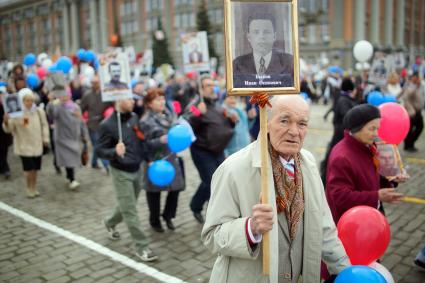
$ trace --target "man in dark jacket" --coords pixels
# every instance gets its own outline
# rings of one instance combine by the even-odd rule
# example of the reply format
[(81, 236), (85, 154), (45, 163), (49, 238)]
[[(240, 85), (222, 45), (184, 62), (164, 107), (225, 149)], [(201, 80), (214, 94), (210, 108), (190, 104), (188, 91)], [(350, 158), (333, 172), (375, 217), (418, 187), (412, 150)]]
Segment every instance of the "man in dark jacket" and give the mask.
[[(111, 171), (118, 204), (111, 216), (103, 221), (111, 239), (116, 240), (120, 239), (120, 234), (115, 228), (123, 219), (126, 224), (136, 248), (136, 255), (143, 261), (154, 261), (158, 258), (152, 250), (148, 247), (149, 241), (141, 229), (141, 225), (137, 211), (137, 201), (141, 188), (141, 171), (140, 166), (146, 155), (144, 147), (143, 135), (138, 126), (138, 118), (136, 114), (132, 112), (134, 105), (134, 99), (124, 99), (116, 102), (116, 111), (107, 119), (100, 124), (99, 137), (97, 152), (99, 157), (110, 161)], [(122, 135), (118, 132), (121, 127)], [(120, 119), (118, 119), (118, 113), (119, 111)]]
[(214, 83), (210, 76), (203, 76), (201, 79), (201, 101), (198, 105), (201, 115), (197, 117), (193, 116), (189, 121), (197, 138), (191, 147), (191, 153), (192, 159), (199, 173), (201, 179), (201, 183), (198, 188), (191, 201), (190, 206), (195, 218), (199, 223), (203, 223), (204, 219), (201, 213), (203, 206), (210, 198), (210, 186), (212, 175), (224, 159), (224, 150), (233, 135), (233, 130), (237, 117), (233, 116), (229, 117), (222, 107), (216, 105), (217, 97), (214, 92)]

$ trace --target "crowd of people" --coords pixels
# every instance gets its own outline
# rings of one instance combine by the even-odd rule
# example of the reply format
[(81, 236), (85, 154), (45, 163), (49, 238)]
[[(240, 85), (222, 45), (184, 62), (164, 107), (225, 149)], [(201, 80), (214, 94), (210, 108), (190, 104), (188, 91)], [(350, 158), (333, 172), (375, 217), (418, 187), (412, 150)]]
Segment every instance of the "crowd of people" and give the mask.
[[(390, 180), (379, 174), (375, 142), (378, 136), (380, 113), (378, 108), (367, 103), (369, 92), (376, 91), (393, 95), (406, 109), (410, 118), (410, 129), (404, 143), (404, 151), (417, 152), (415, 144), (422, 132), (425, 85), (418, 72), (402, 78), (396, 71), (388, 76), (388, 84), (374, 86), (368, 79), (366, 72), (357, 77), (332, 71), (319, 85), (311, 81), (309, 76), (302, 77), (301, 90), (307, 96), (277, 97), (271, 99), (272, 107), (268, 117), (269, 150), (273, 179), (269, 189), (271, 205), (260, 204), (260, 164), (257, 137), (259, 133), (259, 109), (246, 98), (229, 96), (224, 92), (225, 81), (221, 76), (174, 74), (161, 83), (149, 78), (138, 78), (132, 85), (133, 98), (119, 100), (114, 103), (102, 101), (99, 79), (96, 74), (88, 79), (80, 76), (70, 79), (59, 73), (51, 73), (34, 89), (26, 85), (26, 70), (19, 63), (11, 71), (5, 86), (0, 86), (0, 95), (14, 95), (22, 101), (22, 116), (11, 117), (0, 103), (0, 172), (7, 180), (11, 175), (8, 160), (8, 149), (13, 143), (13, 152), (20, 157), (26, 182), (26, 197), (33, 198), (41, 196), (37, 186), (37, 172), (41, 170), (43, 155), (51, 151), (54, 157), (53, 165), (58, 175), (65, 169), (68, 189), (75, 190), (80, 186), (76, 170), (87, 162), (93, 168), (100, 169), (99, 161), (107, 174), (112, 176), (117, 206), (103, 222), (111, 240), (121, 239), (117, 226), (121, 221), (126, 224), (136, 249), (136, 255), (143, 261), (154, 261), (159, 257), (149, 246), (149, 240), (143, 231), (137, 210), (137, 201), (141, 190), (145, 190), (149, 213), (149, 223), (155, 232), (164, 233), (161, 218), (169, 230), (176, 230), (173, 220), (177, 215), (179, 193), (186, 189), (184, 160), (167, 147), (167, 134), (171, 127), (184, 120), (190, 125), (196, 138), (190, 148), (190, 154), (201, 181), (190, 202), (190, 208), (196, 221), (203, 225), (202, 238), (207, 247), (220, 255), (221, 260), (216, 262), (212, 274), (213, 282), (233, 282), (230, 278), (239, 278), (239, 268), (248, 272), (261, 283), (261, 258), (257, 256), (264, 232), (271, 232), (271, 250), (288, 251), (290, 246), (292, 252), (273, 253), (271, 276), (285, 273), (286, 282), (296, 282), (301, 273), (306, 282), (318, 282), (320, 263), (322, 259), (322, 277), (326, 279), (333, 274), (337, 274), (350, 264), (343, 247), (337, 236), (335, 224), (344, 212), (357, 205), (367, 205), (378, 209), (384, 214), (383, 203), (399, 203), (403, 195), (394, 189), (410, 177), (404, 171)], [(307, 131), (310, 109), (315, 103), (332, 104), (324, 119), (332, 112), (334, 132), (319, 170), (311, 153), (301, 148)], [(164, 189), (153, 184), (146, 175), (148, 167), (154, 160), (164, 159), (170, 162), (177, 171), (172, 183)], [(164, 210), (160, 210), (161, 191), (167, 193)], [(420, 266), (424, 267), (423, 254), (414, 261)], [(84, 158), (88, 148), (91, 148), (91, 161)], [(287, 265), (277, 265), (278, 261), (291, 262)]]

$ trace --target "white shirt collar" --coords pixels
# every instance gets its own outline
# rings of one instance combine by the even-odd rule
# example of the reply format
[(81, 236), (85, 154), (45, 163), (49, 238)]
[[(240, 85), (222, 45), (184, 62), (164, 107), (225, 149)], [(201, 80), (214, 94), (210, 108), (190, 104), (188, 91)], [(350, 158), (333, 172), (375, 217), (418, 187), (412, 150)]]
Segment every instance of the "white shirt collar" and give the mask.
[(270, 63), (272, 55), (272, 51), (270, 51), (267, 55), (263, 56), (262, 56), (259, 54), (253, 53), (254, 57), (254, 60), (257, 73), (259, 73), (260, 65), (260, 61), (261, 57), (263, 57), (265, 61), (265, 69), (267, 70), (268, 67)]
[(284, 167), (288, 165), (290, 165), (294, 166), (295, 164), (295, 162), (293, 158), (288, 161), (283, 158), (284, 157), (279, 156), (279, 159), (282, 164)]

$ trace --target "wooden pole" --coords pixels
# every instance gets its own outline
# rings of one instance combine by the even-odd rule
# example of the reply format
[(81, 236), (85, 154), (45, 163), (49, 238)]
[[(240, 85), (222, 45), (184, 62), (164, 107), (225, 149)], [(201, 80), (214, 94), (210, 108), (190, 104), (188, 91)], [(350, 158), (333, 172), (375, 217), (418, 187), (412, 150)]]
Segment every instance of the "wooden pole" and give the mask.
[[(267, 113), (266, 109), (267, 105), (263, 106), (265, 107), (260, 107), (260, 136), (261, 158), (261, 198), (263, 204), (269, 204), (268, 193), (268, 152), (267, 129)], [(270, 260), (269, 253), (269, 234), (268, 232), (263, 235), (263, 239), (262, 243), (263, 247), (263, 275), (269, 275)]]

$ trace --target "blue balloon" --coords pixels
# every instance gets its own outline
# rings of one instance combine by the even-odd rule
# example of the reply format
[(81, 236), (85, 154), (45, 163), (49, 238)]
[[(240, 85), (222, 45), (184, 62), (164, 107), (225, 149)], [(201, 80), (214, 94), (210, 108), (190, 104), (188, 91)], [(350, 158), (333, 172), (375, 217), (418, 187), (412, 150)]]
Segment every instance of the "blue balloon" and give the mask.
[(85, 52), (84, 56), (84, 60), (88, 62), (92, 62), (96, 59), (96, 55), (94, 51), (93, 50), (89, 50)]
[(173, 182), (175, 175), (175, 169), (171, 163), (165, 160), (157, 160), (150, 165), (148, 169), (148, 177), (151, 182), (155, 185), (160, 187), (164, 187), (169, 185)]
[(192, 141), (192, 137), (190, 132), (188, 128), (184, 126), (180, 125), (176, 125), (169, 130), (168, 135), (168, 146), (171, 151), (175, 153), (177, 153), (186, 149), (191, 145)]
[(100, 62), (99, 62), (98, 58), (96, 58), (93, 64), (95, 70), (97, 71), (98, 70), (100, 66)]
[(0, 86), (7, 86), (7, 82), (0, 81)]
[(79, 49), (76, 53), (76, 55), (79, 60), (83, 60), (86, 50), (84, 49)]
[(138, 81), (137, 79), (132, 79), (131, 82), (131, 88), (133, 89), (136, 85)]
[(220, 94), (220, 87), (218, 86), (214, 86), (214, 93), (218, 95)]
[(56, 64), (52, 64), (52, 65), (48, 67), (48, 72), (53, 73), (60, 71), (58, 70)]
[(366, 266), (356, 265), (358, 266), (352, 266), (344, 269), (336, 278), (335, 283), (366, 283), (364, 282), (371, 283), (387, 283), (386, 279), (378, 272), (370, 267)]
[(376, 106), (378, 106), (384, 103), (385, 103), (385, 99), (381, 92), (377, 91), (373, 91), (368, 94), (367, 101), (370, 104)]
[(71, 59), (65, 56), (61, 56), (56, 63), (56, 69), (61, 71), (66, 74), (70, 71), (72, 67), (72, 63)]
[(28, 74), (26, 80), (27, 85), (32, 89), (36, 88), (39, 84), (39, 79), (37, 75), (33, 74)]
[(384, 97), (384, 101), (385, 103), (390, 102), (392, 102), (397, 103), (397, 99), (396, 96), (388, 94), (389, 95), (385, 95)]
[(30, 53), (26, 54), (23, 60), (23, 62), (26, 66), (30, 66), (35, 64), (36, 62), (36, 57), (33, 53)]
[(301, 92), (300, 95), (303, 99), (308, 100), (309, 98), (308, 94), (304, 92)]

